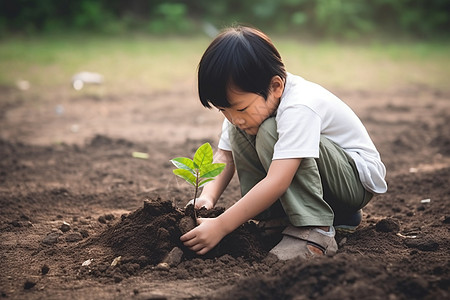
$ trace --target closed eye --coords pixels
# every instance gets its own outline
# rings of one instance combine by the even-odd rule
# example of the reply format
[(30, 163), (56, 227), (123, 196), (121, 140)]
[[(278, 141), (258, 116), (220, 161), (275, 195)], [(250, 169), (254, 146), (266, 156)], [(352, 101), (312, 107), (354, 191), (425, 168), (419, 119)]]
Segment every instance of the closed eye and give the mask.
[(244, 107), (246, 108), (239, 109), (236, 111), (241, 112), (242, 112), (246, 110), (248, 107)]

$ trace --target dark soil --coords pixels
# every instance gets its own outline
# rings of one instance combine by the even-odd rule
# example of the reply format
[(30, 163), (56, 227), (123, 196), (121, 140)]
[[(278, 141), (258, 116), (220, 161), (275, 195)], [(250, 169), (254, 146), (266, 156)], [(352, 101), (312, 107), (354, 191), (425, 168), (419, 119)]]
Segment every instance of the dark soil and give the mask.
[[(205, 256), (197, 256), (180, 244), (179, 237), (192, 220), (184, 206), (192, 197), (192, 189), (173, 175), (169, 158), (192, 155), (195, 149), (206, 140), (216, 146), (221, 122), (220, 114), (202, 109), (194, 95), (182, 90), (151, 95), (116, 95), (92, 96), (90, 92), (40, 91), (40, 95), (1, 88), (0, 141), (0, 294), (5, 299), (212, 299), (450, 299), (450, 204), (450, 126), (450, 95), (420, 86), (390, 92), (341, 92), (336, 93), (353, 108), (365, 123), (387, 166), (389, 192), (375, 197), (364, 210), (362, 224), (354, 234), (336, 236), (340, 251), (333, 257), (283, 262), (267, 253), (280, 237), (265, 237), (252, 222), (247, 223), (221, 241), (219, 245)], [(239, 199), (239, 186), (234, 178), (217, 209), (199, 212), (204, 218), (217, 216)], [(132, 158), (133, 151), (149, 153), (150, 159)], [(56, 105), (65, 107), (63, 115), (53, 112)]]
[[(169, 267), (177, 267), (182, 261), (194, 259), (197, 255), (185, 247), (179, 240), (182, 233), (194, 228), (193, 209), (192, 204), (186, 211), (177, 208), (169, 201), (158, 198), (151, 200), (145, 200), (143, 206), (130, 214), (121, 216), (121, 220), (105, 230), (100, 234), (92, 237), (68, 251), (78, 251), (100, 247), (111, 250), (111, 255), (105, 255), (90, 264), (88, 268), (81, 269), (83, 274), (98, 277), (112, 278), (116, 281), (121, 281), (123, 277), (135, 274), (143, 269), (153, 269), (156, 265), (156, 269), (168, 270), (166, 266), (158, 263), (168, 263)], [(273, 238), (269, 240), (263, 236), (254, 223), (249, 222), (243, 225), (227, 236), (213, 249), (201, 258), (204, 259), (212, 259), (227, 255), (235, 259), (241, 258), (247, 261), (257, 261), (266, 257), (270, 248), (276, 244), (277, 239)], [(211, 210), (202, 209), (198, 211), (198, 215), (205, 218), (218, 216), (223, 212), (224, 208), (215, 208)], [(171, 258), (172, 250), (180, 253), (179, 258)], [(116, 257), (120, 257), (119, 263), (114, 266), (110, 266)]]

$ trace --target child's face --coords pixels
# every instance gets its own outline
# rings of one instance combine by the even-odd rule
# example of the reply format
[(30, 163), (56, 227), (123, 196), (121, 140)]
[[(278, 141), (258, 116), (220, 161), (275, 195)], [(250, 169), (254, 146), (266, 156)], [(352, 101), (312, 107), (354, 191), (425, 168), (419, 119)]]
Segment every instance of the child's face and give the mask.
[(260, 126), (266, 119), (272, 115), (277, 108), (284, 88), (284, 82), (277, 75), (272, 80), (270, 92), (266, 100), (260, 95), (253, 93), (244, 92), (231, 86), (227, 93), (228, 101), (231, 105), (230, 107), (218, 107), (218, 108), (230, 122), (248, 134), (252, 135), (256, 135)]

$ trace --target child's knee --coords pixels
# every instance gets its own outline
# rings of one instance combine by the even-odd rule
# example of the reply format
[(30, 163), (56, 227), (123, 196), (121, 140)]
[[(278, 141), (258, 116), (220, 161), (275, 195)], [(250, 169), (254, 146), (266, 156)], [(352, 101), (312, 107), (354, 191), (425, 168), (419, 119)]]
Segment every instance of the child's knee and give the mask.
[(273, 153), (273, 148), (275, 144), (278, 139), (278, 136), (276, 122), (274, 117), (272, 117), (267, 119), (260, 125), (256, 138), (256, 147), (257, 151), (261, 150), (262, 151), (268, 151)]
[(260, 125), (256, 138), (255, 145), (256, 151), (261, 162), (266, 170), (267, 170), (273, 157), (274, 150), (274, 146), (278, 139), (277, 127), (276, 126), (275, 118), (271, 117), (266, 120)]

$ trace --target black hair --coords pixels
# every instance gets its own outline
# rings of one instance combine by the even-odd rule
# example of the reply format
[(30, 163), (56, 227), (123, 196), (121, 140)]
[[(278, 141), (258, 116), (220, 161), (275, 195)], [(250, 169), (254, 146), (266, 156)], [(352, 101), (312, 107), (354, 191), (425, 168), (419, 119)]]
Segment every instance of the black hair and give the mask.
[(203, 55), (198, 66), (198, 89), (200, 100), (203, 106), (209, 108), (213, 106), (220, 107), (231, 107), (227, 97), (227, 90), (231, 85), (245, 92), (260, 94), (265, 99), (267, 99), (270, 84), (272, 77), (278, 75), (284, 80), (286, 79), (286, 70), (279, 53), (267, 35), (256, 29), (249, 27), (239, 26), (226, 29), (213, 40)]

